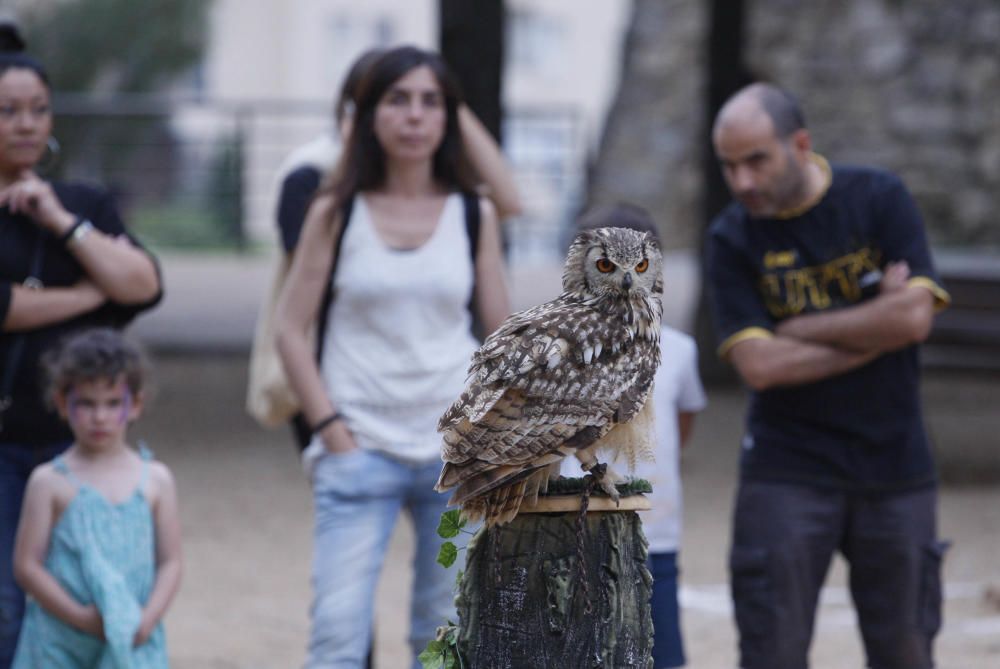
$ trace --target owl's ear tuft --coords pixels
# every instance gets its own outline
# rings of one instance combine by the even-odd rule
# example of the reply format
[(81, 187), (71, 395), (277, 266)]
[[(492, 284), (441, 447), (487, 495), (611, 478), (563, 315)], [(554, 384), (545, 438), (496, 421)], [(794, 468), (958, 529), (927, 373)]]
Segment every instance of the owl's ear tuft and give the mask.
[(563, 270), (563, 290), (567, 292), (579, 293), (588, 289), (583, 266), (586, 259), (588, 250), (593, 244), (595, 239), (594, 230), (583, 230), (575, 237), (568, 250)]
[(567, 252), (567, 264), (572, 259), (576, 258), (582, 261), (581, 255), (585, 255), (585, 250), (592, 245), (597, 237), (594, 230), (588, 229), (579, 231), (571, 243)]
[(571, 243), (571, 247), (580, 244), (590, 244), (596, 237), (594, 229), (581, 229), (576, 235)]

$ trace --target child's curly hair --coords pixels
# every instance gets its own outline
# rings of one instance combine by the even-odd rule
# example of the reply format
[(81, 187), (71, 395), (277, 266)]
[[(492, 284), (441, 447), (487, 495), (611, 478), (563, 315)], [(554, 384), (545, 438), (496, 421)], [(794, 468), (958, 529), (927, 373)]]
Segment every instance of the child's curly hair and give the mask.
[(67, 394), (75, 384), (100, 380), (115, 380), (123, 378), (132, 395), (137, 395), (142, 391), (148, 375), (148, 364), (140, 348), (116, 330), (109, 328), (94, 328), (80, 331), (71, 335), (55, 348), (47, 353), (43, 359), (43, 366), (47, 401), (52, 404), (57, 394)]

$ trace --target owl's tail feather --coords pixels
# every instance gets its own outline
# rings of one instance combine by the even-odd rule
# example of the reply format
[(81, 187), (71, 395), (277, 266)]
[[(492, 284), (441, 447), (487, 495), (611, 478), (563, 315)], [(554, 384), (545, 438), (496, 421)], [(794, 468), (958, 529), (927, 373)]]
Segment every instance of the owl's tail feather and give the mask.
[(538, 494), (546, 488), (550, 475), (550, 467), (544, 467), (532, 472), (525, 472), (527, 477), (504, 486), (496, 488), (483, 495), (466, 500), (462, 505), (462, 514), (471, 520), (481, 520), (488, 526), (508, 523), (515, 517), (526, 500), (530, 503), (537, 501)]
[(472, 481), (480, 481), (486, 484), (497, 484), (501, 482), (513, 472), (522, 471), (522, 467), (513, 465), (499, 466), (485, 460), (472, 459), (459, 463), (445, 462), (434, 489), (443, 492)]
[[(481, 469), (482, 461), (476, 461), (461, 465), (446, 463), (435, 489), (442, 491), (458, 485), (449, 503), (453, 505), (462, 504), (471, 497), (481, 496), (492, 490), (533, 476), (540, 470), (553, 471), (558, 472), (558, 465), (564, 457), (562, 452), (557, 451), (539, 457), (528, 463), (495, 466), (487, 464), (489, 468)], [(551, 473), (539, 478), (542, 483), (538, 486), (544, 490)]]
[(469, 477), (459, 484), (449, 501), (449, 505), (459, 505), (474, 497), (482, 496), (487, 492), (526, 478), (531, 474), (532, 470), (526, 470), (523, 465), (506, 465), (484, 470)]
[(487, 461), (481, 460), (470, 460), (459, 464), (446, 462), (443, 467), (436, 484), (434, 488), (440, 492), (452, 489), (481, 472), (492, 469), (496, 469), (496, 465)]
[(549, 467), (544, 467), (532, 473), (526, 480), (525, 499), (531, 504), (537, 503), (538, 495), (546, 491), (547, 489), (551, 468)]
[(490, 526), (509, 523), (517, 514), (524, 499), (528, 481), (524, 480), (496, 489), (483, 496), (472, 499), (463, 504), (463, 514), (471, 520), (482, 520), (486, 526)]

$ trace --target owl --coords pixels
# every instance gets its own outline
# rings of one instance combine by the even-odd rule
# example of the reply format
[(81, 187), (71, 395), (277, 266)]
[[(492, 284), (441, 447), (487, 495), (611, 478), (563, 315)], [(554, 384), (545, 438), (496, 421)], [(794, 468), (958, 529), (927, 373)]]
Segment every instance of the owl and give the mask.
[[(660, 359), (659, 339), (662, 310), (662, 255), (653, 235), (624, 228), (606, 227), (579, 233), (569, 248), (562, 276), (563, 291), (557, 299), (509, 316), (473, 356), (465, 390), (439, 421), (444, 465), (435, 488), (440, 491), (455, 489), (449, 504), (462, 506), (464, 515), (493, 524), (510, 522), (525, 498), (534, 499), (558, 471), (562, 458), (573, 455), (579, 458), (585, 471), (602, 474), (599, 485), (616, 500), (615, 482), (622, 478), (596, 461), (596, 451), (617, 451), (643, 441), (628, 430), (645, 406)], [(634, 464), (635, 453), (627, 453)]]

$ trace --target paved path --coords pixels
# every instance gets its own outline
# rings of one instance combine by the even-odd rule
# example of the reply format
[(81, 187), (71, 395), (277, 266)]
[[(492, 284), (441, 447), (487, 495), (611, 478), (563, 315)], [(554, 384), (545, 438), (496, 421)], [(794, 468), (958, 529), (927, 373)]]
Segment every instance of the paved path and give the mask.
[[(153, 348), (158, 380), (156, 396), (132, 436), (145, 439), (175, 471), (181, 492), (186, 568), (183, 588), (167, 619), (172, 666), (176, 669), (284, 669), (301, 666), (308, 622), (311, 503), (289, 436), (283, 431), (262, 431), (242, 411), (247, 351), (259, 300), (269, 281), (270, 262), (265, 258), (166, 256), (163, 261), (168, 293), (162, 308), (139, 320), (134, 330)], [(686, 492), (684, 548), (681, 555), (683, 621), (691, 668), (733, 669), (735, 641), (726, 586), (725, 556), (743, 399), (737, 388), (712, 388), (709, 409), (699, 418), (692, 444), (683, 456), (682, 471)], [(1000, 666), (1000, 573), (996, 556), (1000, 554), (1000, 487), (985, 485), (942, 488), (940, 518), (942, 535), (955, 542), (946, 562), (946, 624), (938, 644), (939, 669), (994, 669)], [(924, 387), (928, 423), (939, 447), (961, 452), (993, 448), (1000, 430), (995, 398), (996, 376), (932, 375)], [(410, 572), (406, 567), (413, 537), (402, 522), (392, 543), (378, 594), (377, 659), (380, 669), (407, 667), (405, 637)], [(846, 591), (843, 565), (837, 562), (824, 592), (813, 651), (813, 669), (841, 669), (862, 666), (861, 652)], [(695, 266), (688, 255), (677, 254), (667, 261), (668, 323), (684, 327), (694, 294)], [(537, 268), (515, 272), (511, 281), (516, 309), (553, 297), (559, 290), (559, 268)]]
[[(145, 439), (174, 470), (180, 487), (186, 564), (183, 588), (166, 620), (173, 668), (177, 669), (285, 669), (301, 666), (307, 629), (311, 518), (309, 491), (286, 432), (260, 430), (242, 412), (245, 362), (241, 356), (161, 356), (157, 356), (158, 392), (132, 436)], [(686, 494), (684, 547), (681, 555), (683, 623), (692, 669), (733, 669), (735, 638), (729, 614), (725, 558), (743, 400), (738, 388), (710, 388), (710, 408), (698, 419), (693, 442), (683, 455), (682, 472)], [(947, 486), (942, 489), (940, 517), (942, 535), (954, 542), (946, 562), (946, 623), (938, 644), (939, 669), (995, 669), (1000, 666), (1000, 608), (988, 588), (1000, 586), (1000, 513), (1000, 487)], [(380, 669), (399, 669), (406, 666), (405, 636), (410, 572), (406, 565), (412, 547), (410, 530), (403, 522), (394, 536), (378, 593), (377, 655)], [(813, 669), (849, 669), (863, 666), (852, 613), (847, 601), (842, 564), (836, 564), (824, 594), (815, 640)], [(929, 378), (927, 393), (941, 399), (927, 412), (932, 428), (955, 411), (946, 399), (960, 386), (962, 398), (991, 396), (992, 384), (976, 378)], [(992, 440), (1000, 431), (1000, 418), (993, 410), (978, 423)]]

